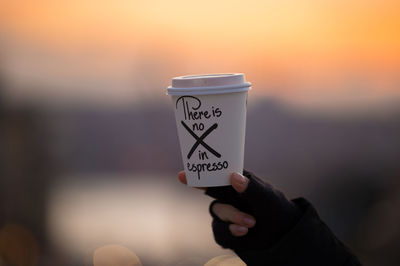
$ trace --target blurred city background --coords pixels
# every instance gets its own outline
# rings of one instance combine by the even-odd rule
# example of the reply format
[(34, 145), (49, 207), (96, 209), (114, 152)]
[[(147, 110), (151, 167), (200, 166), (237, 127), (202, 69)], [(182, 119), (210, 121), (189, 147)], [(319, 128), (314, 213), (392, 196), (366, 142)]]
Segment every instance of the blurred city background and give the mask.
[(282, 190), (291, 198), (304, 196), (313, 203), (326, 223), (356, 254), (365, 265), (400, 265), (400, 72), (400, 2), (391, 0), (263, 1), (178, 1), (36, 0), (0, 0), (0, 265), (115, 265), (128, 260), (147, 265), (202, 265), (218, 256), (233, 254), (213, 242), (208, 211), (209, 199), (198, 191), (182, 186), (175, 177), (182, 165), (172, 105), (165, 91), (172, 77), (189, 74), (243, 72), (253, 85), (249, 94), (245, 160), (245, 167)]

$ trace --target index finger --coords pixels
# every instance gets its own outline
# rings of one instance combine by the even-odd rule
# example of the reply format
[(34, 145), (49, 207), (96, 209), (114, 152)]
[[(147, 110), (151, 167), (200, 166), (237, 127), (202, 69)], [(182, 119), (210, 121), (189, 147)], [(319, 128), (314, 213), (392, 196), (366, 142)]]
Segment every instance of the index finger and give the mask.
[[(183, 171), (183, 170), (178, 173), (178, 178), (181, 183), (187, 185), (187, 181), (185, 171)], [(207, 189), (206, 187), (194, 187), (197, 189), (204, 191), (208, 190)]]

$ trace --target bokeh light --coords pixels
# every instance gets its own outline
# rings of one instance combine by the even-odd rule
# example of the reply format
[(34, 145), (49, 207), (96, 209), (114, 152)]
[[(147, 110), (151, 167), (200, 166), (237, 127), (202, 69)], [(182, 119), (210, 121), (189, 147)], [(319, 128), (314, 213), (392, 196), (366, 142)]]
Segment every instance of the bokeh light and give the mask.
[(119, 245), (106, 245), (97, 248), (93, 253), (93, 266), (142, 266), (139, 258), (131, 251), (127, 248), (123, 246)]
[(34, 266), (38, 265), (39, 251), (39, 246), (37, 240), (31, 231), (25, 227), (21, 225), (17, 224), (4, 224), (0, 229), (0, 258), (5, 261), (5, 265), (26, 266)]
[(229, 255), (222, 255), (217, 257), (216, 257), (207, 262), (204, 266), (245, 266), (246, 264), (239, 258), (235, 256)]

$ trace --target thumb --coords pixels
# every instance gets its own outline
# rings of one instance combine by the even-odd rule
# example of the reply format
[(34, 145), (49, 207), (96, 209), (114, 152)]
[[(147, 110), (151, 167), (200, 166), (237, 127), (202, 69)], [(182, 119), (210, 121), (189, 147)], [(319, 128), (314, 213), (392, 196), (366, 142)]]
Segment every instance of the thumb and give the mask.
[(236, 172), (233, 172), (231, 176), (231, 182), (232, 186), (238, 193), (242, 193), (245, 192), (248, 186), (250, 180), (246, 177)]

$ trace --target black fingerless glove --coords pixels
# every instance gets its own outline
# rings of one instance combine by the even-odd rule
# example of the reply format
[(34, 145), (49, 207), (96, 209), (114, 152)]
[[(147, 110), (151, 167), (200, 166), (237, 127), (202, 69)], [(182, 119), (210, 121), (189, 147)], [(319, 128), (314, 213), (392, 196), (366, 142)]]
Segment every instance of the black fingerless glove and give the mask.
[[(210, 206), (210, 212), (213, 217), (212, 228), (216, 242), (223, 247), (232, 249), (248, 266), (270, 265), (301, 266), (305, 265), (310, 266), (362, 266), (357, 258), (331, 231), (319, 217), (316, 211), (307, 200), (300, 198), (290, 201), (278, 190), (249, 172), (244, 171), (244, 175), (250, 180), (245, 192), (240, 194), (234, 190), (232, 186), (207, 188), (206, 194), (216, 199)], [(229, 229), (229, 223), (221, 220), (212, 212), (212, 206), (217, 202), (229, 204), (256, 218), (256, 224), (253, 228), (249, 228), (248, 232), (245, 236), (237, 237), (233, 236)]]
[[(264, 250), (269, 248), (275, 244), (283, 235), (293, 227), (296, 222), (300, 219), (301, 213), (295, 204), (285, 198), (283, 193), (263, 181), (250, 172), (244, 171), (243, 173), (249, 180), (248, 186), (245, 192), (240, 194), (234, 190), (232, 186), (216, 187), (207, 188), (206, 194), (216, 199), (210, 206), (210, 212), (213, 217), (212, 225), (215, 241), (224, 248), (229, 248), (237, 252), (249, 250)], [(244, 212), (253, 216), (256, 220), (256, 225), (248, 231), (247, 235), (240, 237), (236, 237), (232, 235), (229, 229), (230, 223), (223, 221), (213, 214), (212, 207), (217, 202), (229, 204)]]

